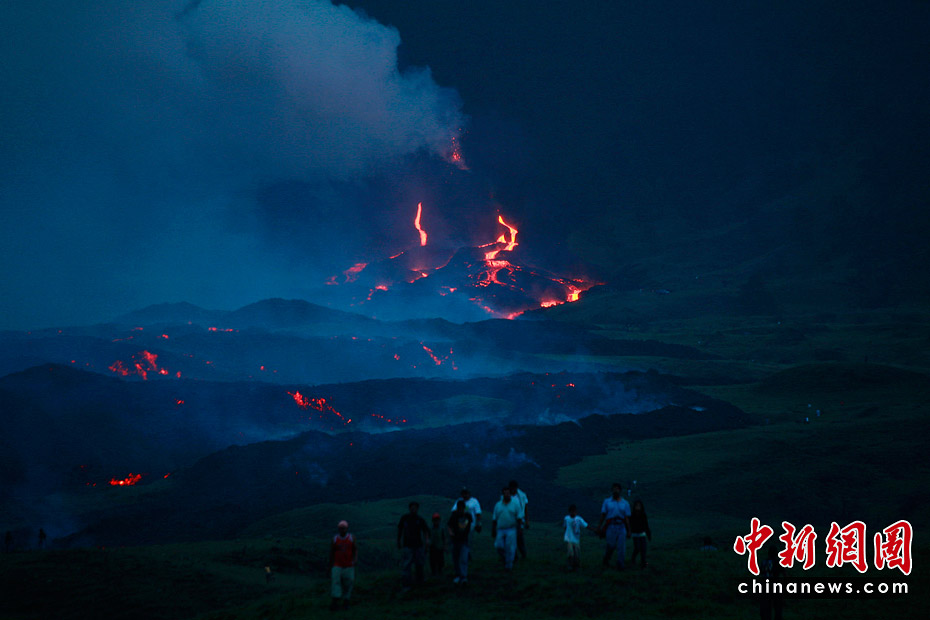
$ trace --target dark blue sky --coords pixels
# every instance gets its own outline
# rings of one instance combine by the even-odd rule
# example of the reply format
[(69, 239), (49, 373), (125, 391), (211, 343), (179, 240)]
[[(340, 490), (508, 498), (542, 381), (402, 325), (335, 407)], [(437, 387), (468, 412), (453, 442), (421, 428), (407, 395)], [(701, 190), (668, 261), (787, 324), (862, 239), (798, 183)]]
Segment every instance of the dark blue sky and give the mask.
[[(352, 1), (367, 17), (322, 0), (298, 2), (97, 2), (13, 1), (0, 6), (3, 87), (0, 102), (0, 327), (22, 328), (103, 320), (149, 303), (185, 300), (206, 307), (230, 308), (266, 297), (306, 297), (333, 272), (417, 242), (410, 222), (417, 200), (427, 204), (425, 223), (436, 243), (469, 243), (491, 234), (497, 208), (519, 221), (524, 241), (555, 261), (577, 230), (612, 222), (679, 220), (697, 228), (744, 217), (777, 196), (795, 196), (827, 232), (856, 212), (843, 235), (879, 246), (889, 239), (863, 234), (880, 228), (893, 237), (926, 224), (930, 8), (928, 2), (564, 2)], [(468, 172), (449, 162), (451, 140), (459, 132)], [(813, 178), (833, 178), (824, 191), (796, 192)]]

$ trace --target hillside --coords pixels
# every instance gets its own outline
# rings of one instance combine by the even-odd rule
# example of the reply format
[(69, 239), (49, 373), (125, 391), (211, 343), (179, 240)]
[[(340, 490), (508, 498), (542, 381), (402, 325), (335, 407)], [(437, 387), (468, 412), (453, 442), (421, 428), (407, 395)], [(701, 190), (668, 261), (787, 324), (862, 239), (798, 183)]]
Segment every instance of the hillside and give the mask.
[[(515, 613), (542, 617), (613, 617), (619, 598), (625, 612), (644, 618), (752, 618), (754, 603), (735, 594), (735, 584), (746, 578), (745, 560), (727, 550), (733, 538), (746, 532), (750, 514), (772, 523), (782, 519), (813, 523), (819, 532), (833, 520), (863, 519), (871, 529), (907, 517), (919, 533), (930, 521), (930, 500), (924, 488), (930, 469), (918, 432), (924, 425), (926, 388), (913, 393), (859, 385), (840, 396), (833, 390), (804, 392), (824, 413), (808, 425), (796, 418), (807, 405), (789, 390), (758, 389), (765, 383), (726, 388), (738, 403), (761, 412), (778, 412), (768, 425), (671, 438), (652, 438), (618, 442), (602, 454), (559, 469), (557, 479), (563, 490), (555, 497), (540, 496), (530, 484), (521, 484), (537, 504), (552, 503), (557, 514), (570, 502), (578, 503), (581, 515), (593, 520), (608, 481), (637, 479), (636, 493), (645, 499), (653, 532), (649, 569), (619, 574), (599, 568), (601, 542), (591, 535), (583, 540), (583, 568), (578, 574), (563, 573), (561, 533), (552, 520), (535, 517), (528, 532), (529, 559), (506, 578), (493, 560), (490, 536), (479, 536), (468, 589), (456, 589), (446, 580), (431, 580), (423, 589), (401, 597), (393, 543), (394, 526), (408, 499), (417, 498), (425, 512), (448, 509), (452, 496), (415, 496), (365, 503), (321, 503), (259, 518), (231, 540), (63, 551), (22, 551), (2, 557), (3, 600), (14, 601), (6, 617), (21, 619), (67, 617), (74, 608), (106, 618), (284, 619), (295, 616), (324, 617), (328, 612), (325, 541), (335, 521), (347, 517), (363, 546), (354, 606), (346, 616), (396, 618), (456, 613), (487, 619)], [(795, 617), (820, 618), (917, 617), (930, 610), (924, 564), (930, 557), (930, 549), (919, 541), (914, 550), (915, 572), (907, 579), (895, 573), (868, 572), (869, 578), (908, 582), (911, 593), (886, 599), (789, 600), (785, 611)], [(809, 575), (789, 570), (790, 576), (833, 580), (853, 578), (849, 571), (825, 568), (821, 559)], [(904, 471), (882, 471), (887, 445), (911, 465)], [(713, 536), (720, 550), (710, 555), (697, 550), (703, 536)], [(265, 584), (264, 565), (273, 567), (275, 581)], [(51, 583), (59, 597), (42, 596)], [(481, 500), (488, 505), (494, 496), (483, 492)], [(141, 570), (146, 579), (131, 576)]]

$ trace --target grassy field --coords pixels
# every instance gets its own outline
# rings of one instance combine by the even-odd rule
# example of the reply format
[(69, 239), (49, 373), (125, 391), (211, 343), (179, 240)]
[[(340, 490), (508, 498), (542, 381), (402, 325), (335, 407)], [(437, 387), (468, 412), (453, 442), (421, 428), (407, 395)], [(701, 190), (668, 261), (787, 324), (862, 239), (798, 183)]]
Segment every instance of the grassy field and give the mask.
[[(930, 614), (930, 546), (923, 535), (930, 522), (930, 462), (924, 445), (930, 398), (927, 322), (914, 314), (878, 312), (814, 320), (724, 319), (665, 320), (634, 328), (603, 323), (603, 330), (620, 338), (641, 337), (701, 347), (721, 358), (710, 363), (665, 359), (599, 359), (618, 367), (639, 366), (688, 377), (690, 387), (732, 403), (754, 416), (759, 424), (738, 430), (634, 441), (616, 438), (608, 451), (559, 470), (557, 482), (589, 521), (593, 521), (611, 481), (636, 482), (634, 495), (644, 499), (653, 531), (649, 568), (620, 571), (601, 568), (602, 542), (590, 534), (583, 542), (583, 566), (580, 572), (565, 573), (559, 524), (535, 522), (527, 534), (530, 557), (507, 575), (498, 564), (487, 528), (475, 542), (476, 553), (468, 586), (454, 587), (448, 575), (401, 594), (394, 528), (410, 497), (347, 505), (322, 504), (271, 516), (251, 525), (238, 539), (151, 547), (25, 551), (0, 555), (0, 620), (88, 618), (239, 620), (327, 617), (328, 612), (327, 542), (336, 521), (345, 517), (361, 543), (360, 561), (353, 607), (341, 616), (361, 618), (511, 618), (516, 617), (758, 618), (754, 600), (737, 595), (736, 586), (749, 578), (745, 558), (731, 551), (734, 538), (748, 533), (750, 517), (758, 517), (780, 532), (780, 521), (813, 525), (818, 535), (817, 565), (808, 572), (792, 568), (788, 578), (838, 581), (858, 576), (852, 569), (826, 569), (823, 542), (831, 522), (865, 521), (871, 533), (901, 518), (914, 525), (913, 572), (907, 579), (898, 571), (870, 569), (863, 577), (874, 581), (907, 582), (911, 592), (883, 598), (793, 599), (786, 603), (785, 618), (917, 618)], [(421, 496), (422, 514), (447, 513), (453, 498)], [(703, 536), (712, 536), (720, 550), (709, 554), (698, 551)], [(272, 568), (276, 579), (266, 584), (264, 566)]]
[[(488, 531), (476, 539), (476, 554), (467, 586), (452, 585), (449, 575), (428, 579), (423, 586), (402, 594), (395, 553), (388, 538), (370, 539), (359, 533), (360, 559), (352, 608), (342, 616), (361, 618), (433, 618), (463, 615), (476, 618), (553, 617), (729, 618), (756, 618), (755, 601), (737, 594), (737, 585), (748, 578), (745, 561), (722, 544), (718, 552), (700, 552), (695, 545), (664, 536), (693, 525), (682, 520), (655, 518), (649, 568), (628, 567), (623, 573), (600, 566), (602, 543), (592, 535), (583, 540), (582, 570), (572, 573), (564, 571), (561, 533), (555, 524), (534, 524), (528, 532), (529, 559), (518, 562), (512, 574), (506, 574), (496, 560)], [(3, 559), (4, 602), (0, 616), (5, 619), (132, 618), (192, 618), (206, 620), (314, 618), (330, 616), (323, 533), (319, 536), (264, 538), (170, 546), (17, 553)], [(928, 584), (919, 571), (907, 579), (912, 593), (881, 599), (789, 600), (786, 618), (886, 618), (917, 617), (930, 610), (925, 592)], [(803, 577), (837, 582), (853, 576), (850, 571), (814, 569)], [(930, 558), (925, 547), (919, 548), (914, 561), (918, 567)], [(266, 584), (264, 567), (274, 566), (275, 580)], [(881, 574), (882, 580), (905, 581), (898, 575)], [(352, 510), (333, 506), (333, 515)], [(733, 531), (742, 532), (741, 524), (734, 522)]]

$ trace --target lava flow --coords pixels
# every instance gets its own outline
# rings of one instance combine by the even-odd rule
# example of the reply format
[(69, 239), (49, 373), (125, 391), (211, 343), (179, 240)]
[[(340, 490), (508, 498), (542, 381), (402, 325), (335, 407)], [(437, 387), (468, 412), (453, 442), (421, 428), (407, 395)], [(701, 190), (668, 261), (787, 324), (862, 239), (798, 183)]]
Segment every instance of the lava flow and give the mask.
[(500, 214), (498, 217), (498, 222), (508, 228), (510, 235), (510, 242), (507, 241), (505, 234), (503, 234), (494, 242), (480, 247), (487, 247), (493, 245), (506, 244), (506, 247), (493, 250), (486, 253), (485, 258), (486, 261), (493, 261), (497, 259), (498, 254), (502, 251), (510, 252), (517, 246), (516, 237), (518, 230), (514, 227), (506, 223)]
[[(428, 355), (436, 366), (440, 366), (445, 362), (450, 362), (451, 368), (454, 370), (459, 370), (453, 358), (453, 350), (450, 346), (449, 354), (442, 357), (440, 357), (429, 347), (421, 342), (421, 345), (423, 349)], [(399, 356), (395, 355), (395, 359), (399, 359)]]
[(131, 486), (136, 484), (142, 479), (142, 474), (136, 474), (130, 473), (126, 478), (122, 479), (117, 479), (113, 478), (108, 482), (112, 486)]
[[(144, 350), (132, 356), (128, 365), (119, 359), (107, 368), (121, 377), (127, 377), (131, 375), (139, 375), (144, 380), (148, 380), (148, 373), (154, 373), (165, 376), (169, 375), (169, 371), (166, 368), (157, 366), (157, 361), (158, 355)], [(180, 378), (180, 372), (178, 372), (176, 377)]]
[(427, 233), (422, 229), (420, 221), (421, 221), (422, 209), (422, 203), (418, 203), (416, 216), (414, 222), (415, 227), (419, 233), (420, 241), (420, 246), (427, 246)]
[(414, 226), (419, 236), (419, 246), (403, 251), (383, 260), (371, 263), (360, 262), (343, 272), (343, 278), (331, 277), (326, 284), (347, 284), (356, 282), (367, 290), (367, 294), (353, 292), (351, 306), (364, 305), (374, 310), (381, 303), (387, 303), (393, 294), (399, 299), (422, 301), (426, 305), (433, 303), (427, 297), (459, 298), (466, 304), (472, 304), (494, 317), (512, 319), (531, 309), (550, 307), (579, 300), (582, 293), (599, 283), (585, 279), (559, 276), (531, 266), (512, 262), (517, 246), (518, 228), (498, 213), (497, 224), (505, 228), (495, 241), (478, 246), (457, 249), (427, 247), (428, 235), (422, 226), (423, 202), (417, 204)]
[(351, 419), (348, 419), (341, 413), (328, 404), (325, 398), (315, 398), (307, 397), (295, 390), (295, 392), (287, 392), (293, 399), (300, 408), (305, 410), (312, 409), (324, 414), (330, 414), (336, 416), (341, 422), (344, 425), (351, 423)]

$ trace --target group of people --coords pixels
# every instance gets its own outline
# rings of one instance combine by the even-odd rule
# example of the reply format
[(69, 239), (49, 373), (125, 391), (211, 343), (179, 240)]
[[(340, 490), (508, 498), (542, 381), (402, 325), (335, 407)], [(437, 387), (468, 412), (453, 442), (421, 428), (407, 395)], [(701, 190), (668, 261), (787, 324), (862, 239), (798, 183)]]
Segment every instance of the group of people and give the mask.
[[(467, 584), (472, 535), (482, 532), (482, 513), (480, 502), (464, 487), (446, 519), (438, 512), (433, 513), (431, 526), (419, 513), (420, 505), (415, 500), (409, 503), (407, 511), (397, 523), (397, 546), (401, 553), (402, 588), (406, 591), (424, 581), (427, 558), (433, 577), (443, 573), (446, 551), (450, 544), (455, 584)], [(612, 556), (616, 553), (617, 568), (624, 570), (626, 553), (626, 538), (633, 540), (632, 563), (639, 559), (641, 567), (646, 568), (647, 539), (651, 541), (651, 533), (642, 500), (635, 500), (632, 506), (622, 495), (622, 484), (613, 483), (610, 496), (602, 502), (600, 523), (594, 528), (578, 514), (576, 505), (571, 505), (563, 521), (568, 571), (580, 568), (580, 547), (582, 530), (590, 529), (607, 542), (602, 564), (609, 567)], [(515, 479), (501, 489), (500, 498), (494, 506), (491, 519), (491, 533), (497, 553), (505, 571), (510, 572), (518, 559), (525, 559), (527, 555), (524, 533), (530, 526), (527, 516), (528, 498)], [(332, 541), (330, 553), (332, 609), (348, 608), (355, 577), (354, 572), (358, 549), (354, 536), (348, 532), (348, 522), (340, 521)]]
[[(438, 511), (432, 515), (432, 528), (419, 514), (419, 505), (416, 501), (409, 504), (407, 513), (402, 516), (397, 527), (397, 545), (402, 553), (402, 586), (408, 589), (424, 580), (424, 568), (428, 552), (431, 573), (435, 576), (443, 573), (445, 559), (445, 552), (450, 542), (455, 585), (467, 583), (472, 534), (479, 534), (482, 530), (482, 511), (479, 500), (472, 496), (468, 488), (463, 488), (458, 499), (453, 504), (449, 516), (445, 519)], [(495, 547), (506, 570), (510, 572), (517, 557), (526, 558), (526, 547), (523, 533), (528, 527), (527, 511), (528, 499), (517, 481), (513, 480), (502, 488), (500, 500), (495, 504), (491, 520), (491, 534), (495, 541)]]
[(651, 533), (643, 502), (637, 499), (631, 507), (628, 501), (622, 497), (622, 484), (614, 483), (611, 490), (611, 495), (602, 502), (600, 523), (595, 527), (588, 524), (577, 512), (577, 507), (573, 504), (569, 506), (568, 513), (564, 518), (563, 523), (565, 529), (564, 540), (567, 546), (567, 570), (572, 571), (580, 567), (580, 552), (581, 534), (584, 529), (589, 529), (605, 539), (606, 546), (602, 564), (609, 568), (612, 555), (617, 552), (617, 568), (622, 571), (625, 567), (626, 543), (627, 538), (632, 539), (634, 546), (631, 562), (635, 563), (638, 556), (641, 568), (647, 567), (646, 557), (647, 541), (651, 541)]
[[(4, 536), (4, 552), (9, 553), (13, 551), (15, 546), (14, 543), (14, 537), (12, 531), (7, 530)], [(43, 528), (40, 528), (38, 532), (37, 545), (38, 550), (45, 549), (47, 541), (47, 535)]]

